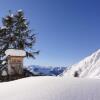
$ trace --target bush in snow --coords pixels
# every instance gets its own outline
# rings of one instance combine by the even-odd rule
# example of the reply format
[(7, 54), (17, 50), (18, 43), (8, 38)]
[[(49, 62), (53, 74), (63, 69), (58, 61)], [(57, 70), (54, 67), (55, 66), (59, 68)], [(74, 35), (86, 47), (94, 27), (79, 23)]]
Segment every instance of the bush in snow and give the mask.
[(79, 77), (79, 75), (78, 71), (75, 71), (74, 73), (74, 77)]

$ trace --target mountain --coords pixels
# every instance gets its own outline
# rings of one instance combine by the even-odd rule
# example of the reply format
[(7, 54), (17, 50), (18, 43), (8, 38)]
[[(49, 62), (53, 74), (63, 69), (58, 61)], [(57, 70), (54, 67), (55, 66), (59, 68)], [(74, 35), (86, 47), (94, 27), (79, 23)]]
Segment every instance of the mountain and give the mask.
[(42, 77), (32, 77), (20, 79), (15, 81), (9, 82), (0, 83), (0, 100), (100, 100), (100, 80), (96, 79), (90, 79), (82, 78), (84, 79), (76, 78), (70, 78), (63, 76), (63, 77), (45, 76), (46, 77), (40, 76)]
[(65, 69), (65, 67), (48, 67), (36, 65), (34, 65), (26, 67), (28, 71), (29, 70), (31, 72), (35, 75), (42, 76), (56, 76), (62, 73)]
[(96, 78), (100, 78), (100, 49), (98, 50), (91, 55), (82, 60), (78, 63), (73, 65), (67, 70), (64, 72), (64, 75), (73, 76), (77, 77), (81, 77)]

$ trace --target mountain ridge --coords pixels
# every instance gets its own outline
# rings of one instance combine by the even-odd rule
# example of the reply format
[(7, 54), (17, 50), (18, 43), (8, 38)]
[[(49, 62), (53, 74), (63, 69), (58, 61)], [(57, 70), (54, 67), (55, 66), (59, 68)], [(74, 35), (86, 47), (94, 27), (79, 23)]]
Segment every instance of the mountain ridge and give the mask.
[(68, 72), (64, 72), (64, 75), (76, 76), (75, 75), (77, 72), (78, 77), (82, 77), (95, 78), (99, 78), (100, 76), (100, 49), (97, 50), (97, 51), (93, 53), (89, 56), (85, 58), (76, 64), (72, 65), (69, 70), (66, 71)]
[(65, 69), (65, 67), (58, 67), (48, 66), (48, 67), (37, 65), (32, 65), (25, 68), (34, 74), (34, 75), (45, 76), (56, 76), (62, 73)]

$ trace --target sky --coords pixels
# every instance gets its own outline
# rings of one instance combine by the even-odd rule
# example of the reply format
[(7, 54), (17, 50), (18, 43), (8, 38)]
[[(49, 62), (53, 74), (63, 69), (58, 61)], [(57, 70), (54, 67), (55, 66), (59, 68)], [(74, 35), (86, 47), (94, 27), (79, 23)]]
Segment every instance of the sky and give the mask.
[(1, 18), (8, 14), (9, 9), (13, 11), (11, 12), (15, 12), (20, 9), (23, 9), (24, 12), (26, 17), (30, 22), (30, 26), (32, 30), (37, 33), (37, 41), (33, 49), (40, 50), (40, 53), (34, 60), (32, 59), (25, 60), (23, 64), (28, 65), (57, 66), (68, 66), (78, 62), (79, 61), (93, 52), (100, 48), (100, 1), (98, 0), (0, 0), (0, 25), (2, 25), (1, 22)]

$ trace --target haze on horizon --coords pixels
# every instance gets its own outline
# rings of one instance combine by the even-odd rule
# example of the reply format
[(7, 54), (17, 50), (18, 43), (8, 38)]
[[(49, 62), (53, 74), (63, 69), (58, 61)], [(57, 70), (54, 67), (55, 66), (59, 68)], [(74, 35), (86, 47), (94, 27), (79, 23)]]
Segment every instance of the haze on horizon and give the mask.
[[(37, 42), (34, 48), (40, 50), (40, 55), (36, 57), (35, 61), (31, 59), (25, 61), (25, 65), (29, 65), (36, 64), (34, 65), (59, 66), (65, 66), (70, 65), (79, 61), (93, 52), (100, 48), (100, 44), (99, 46), (100, 40), (100, 1), (96, 0), (48, 0), (26, 0), (28, 1), (22, 0), (13, 0), (15, 1), (9, 0), (0, 0), (0, 20), (3, 16), (7, 15), (9, 10), (12, 10), (12, 12), (16, 12), (16, 10), (23, 9), (25, 13), (26, 19), (27, 17), (30, 22), (30, 28), (36, 30), (34, 31), (40, 34), (37, 34)], [(1, 19), (0, 21), (0, 26), (1, 24)]]

